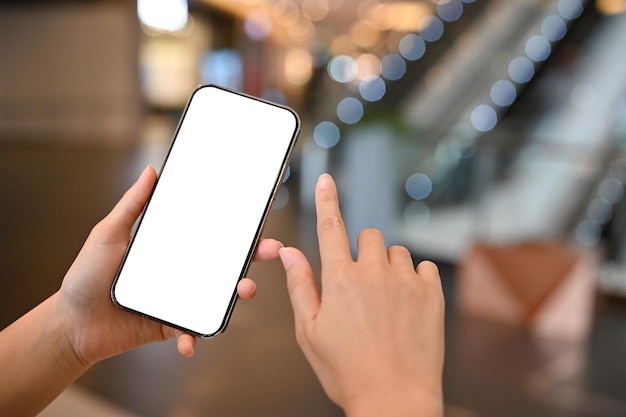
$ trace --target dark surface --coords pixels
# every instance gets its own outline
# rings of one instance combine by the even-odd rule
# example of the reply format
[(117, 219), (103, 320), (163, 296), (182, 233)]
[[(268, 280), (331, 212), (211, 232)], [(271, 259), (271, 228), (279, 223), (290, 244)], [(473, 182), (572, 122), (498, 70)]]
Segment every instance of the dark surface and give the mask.
[[(277, 261), (254, 265), (249, 275), (257, 280), (259, 292), (255, 300), (238, 304), (227, 333), (199, 344), (193, 359), (180, 359), (172, 342), (152, 345), (100, 363), (79, 380), (80, 384), (141, 416), (150, 417), (231, 416), (341, 416), (342, 412), (327, 399), (295, 342), (292, 317), (282, 269)], [(626, 378), (626, 310), (621, 300), (599, 298), (593, 333), (587, 344), (538, 339), (516, 328), (458, 317), (454, 309), (454, 266), (442, 264), (441, 269), (447, 301), (447, 356), (444, 382), (448, 416), (544, 416), (548, 417), (617, 416), (626, 415), (626, 392), (622, 389)], [(3, 288), (0, 292), (0, 321), (4, 327), (56, 290), (91, 227), (107, 213), (148, 161), (158, 165), (159, 153), (125, 149), (56, 147), (31, 144), (27, 146), (0, 144), (0, 266)], [(312, 219), (299, 213), (293, 197), (289, 206), (271, 213), (264, 235), (278, 238), (290, 245), (301, 245), (315, 259), (313, 236), (299, 236)]]

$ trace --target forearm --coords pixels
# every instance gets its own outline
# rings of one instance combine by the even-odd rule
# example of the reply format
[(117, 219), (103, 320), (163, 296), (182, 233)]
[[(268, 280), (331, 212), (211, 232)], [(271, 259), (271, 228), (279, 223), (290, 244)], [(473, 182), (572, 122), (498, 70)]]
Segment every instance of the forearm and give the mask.
[(79, 362), (74, 354), (63, 319), (55, 309), (57, 293), (43, 302), (0, 333), (0, 415), (21, 416), (34, 416), (44, 408), (88, 368)]

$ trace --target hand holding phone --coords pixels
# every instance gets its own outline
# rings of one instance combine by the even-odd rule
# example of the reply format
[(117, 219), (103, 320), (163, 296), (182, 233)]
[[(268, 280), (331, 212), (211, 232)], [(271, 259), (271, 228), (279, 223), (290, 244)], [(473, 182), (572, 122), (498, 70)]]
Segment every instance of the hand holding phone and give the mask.
[(182, 117), (158, 180), (113, 284), (112, 299), (121, 307), (192, 334), (203, 337), (209, 337), (224, 331), (236, 300), (236, 284), (247, 272), (265, 221), (279, 187), (299, 130), (299, 119), (291, 109), (212, 85), (200, 87), (193, 93)]

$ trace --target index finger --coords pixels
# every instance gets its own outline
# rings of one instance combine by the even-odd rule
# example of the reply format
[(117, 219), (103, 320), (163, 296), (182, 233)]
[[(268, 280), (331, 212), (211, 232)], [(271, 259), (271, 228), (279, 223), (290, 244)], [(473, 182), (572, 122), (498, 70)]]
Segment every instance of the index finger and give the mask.
[(339, 204), (336, 186), (332, 178), (329, 174), (323, 174), (319, 177), (316, 189), (316, 197), (317, 227), (320, 255), (322, 263), (348, 260), (352, 260), (348, 238), (342, 216), (339, 208)]

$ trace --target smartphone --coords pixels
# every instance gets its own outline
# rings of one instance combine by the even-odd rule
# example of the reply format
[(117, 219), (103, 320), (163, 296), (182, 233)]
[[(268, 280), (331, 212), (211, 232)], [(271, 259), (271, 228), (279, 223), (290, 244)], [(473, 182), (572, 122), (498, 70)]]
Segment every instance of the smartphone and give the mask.
[(250, 265), (266, 219), (281, 183), (290, 155), (299, 132), (299, 118), (292, 109), (214, 85), (204, 85), (193, 92), (184, 111), (154, 188), (121, 264), (111, 290), (112, 299), (120, 307), (200, 337), (211, 337), (225, 330), (237, 298), (236, 285), (246, 274)]

